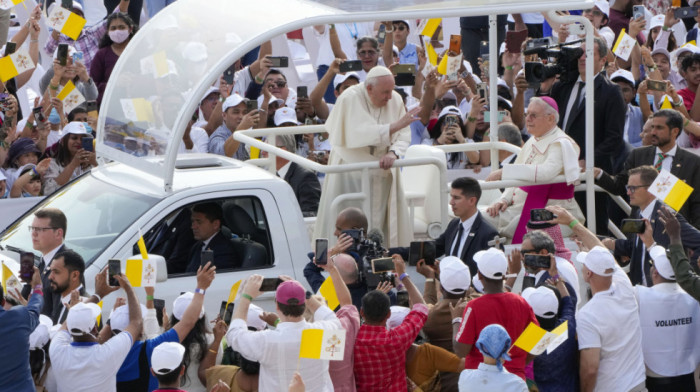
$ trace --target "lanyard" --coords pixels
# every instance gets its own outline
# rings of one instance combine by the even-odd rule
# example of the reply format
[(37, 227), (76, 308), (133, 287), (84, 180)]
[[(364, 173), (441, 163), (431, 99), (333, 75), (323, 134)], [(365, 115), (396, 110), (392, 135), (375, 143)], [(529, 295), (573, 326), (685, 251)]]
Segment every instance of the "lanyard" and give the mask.
[(358, 38), (358, 29), (355, 22), (353, 22), (353, 26), (355, 31), (353, 35), (353, 33), (348, 26), (348, 24), (344, 24), (344, 25), (354, 40), (357, 40)]

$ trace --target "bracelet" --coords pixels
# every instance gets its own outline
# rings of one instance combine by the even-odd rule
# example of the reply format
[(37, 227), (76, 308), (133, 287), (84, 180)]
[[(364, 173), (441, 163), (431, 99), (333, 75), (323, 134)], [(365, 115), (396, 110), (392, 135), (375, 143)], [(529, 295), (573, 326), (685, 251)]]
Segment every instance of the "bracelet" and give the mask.
[(30, 39), (30, 43), (37, 43), (39, 42), (38, 39)]
[(504, 286), (508, 291), (512, 291), (512, 287), (506, 284), (504, 284)]
[(255, 82), (258, 84), (262, 84), (264, 81), (264, 79), (259, 77), (256, 74), (255, 78)]
[(278, 318), (274, 321), (273, 325), (274, 323), (274, 327), (278, 327), (276, 326), (282, 321)]
[(512, 273), (511, 274), (507, 274), (506, 273), (505, 278), (517, 278), (518, 274), (516, 273)]
[(29, 122), (28, 122), (24, 125), (27, 127), (31, 129), (34, 128), (34, 124)]
[(684, 128), (687, 127), (688, 123), (689, 125), (690, 119), (686, 119), (684, 124), (683, 126)]
[(399, 280), (401, 281), (408, 276), (408, 274), (404, 272), (405, 273), (403, 273), (399, 276)]
[(58, 90), (58, 86), (56, 86), (49, 84), (49, 88), (53, 90)]
[(247, 299), (252, 302), (253, 301), (253, 297), (246, 293), (242, 293), (239, 295), (243, 298)]
[(102, 297), (99, 295), (95, 293), (91, 295), (97, 298), (97, 301), (98, 303), (102, 301)]
[(461, 324), (463, 320), (462, 317), (457, 317), (452, 319), (452, 324), (459, 324), (457, 323)]
[(575, 219), (568, 225), (572, 230), (578, 223), (579, 225), (579, 221), (576, 219)]
[(197, 293), (204, 295), (205, 294), (205, 290), (204, 289), (196, 288), (194, 292)]
[(41, 283), (36, 285), (35, 285), (33, 289), (36, 290), (42, 291), (41, 290), (43, 289), (43, 285)]
[(515, 68), (512, 66), (505, 66), (504, 68), (507, 70), (512, 70)]
[(477, 118), (475, 117), (468, 116), (467, 119), (468, 122), (476, 122)]
[(146, 297), (147, 301), (152, 301), (154, 300), (154, 296), (150, 295), (147, 295)]
[(33, 166), (32, 171), (34, 175), (35, 176), (39, 176), (41, 175), (37, 172), (35, 166), (34, 168)]
[(219, 352), (216, 350), (208, 349), (208, 351), (214, 354), (216, 354)]
[(425, 281), (426, 283), (431, 282), (435, 282), (435, 279), (433, 278), (426, 278)]

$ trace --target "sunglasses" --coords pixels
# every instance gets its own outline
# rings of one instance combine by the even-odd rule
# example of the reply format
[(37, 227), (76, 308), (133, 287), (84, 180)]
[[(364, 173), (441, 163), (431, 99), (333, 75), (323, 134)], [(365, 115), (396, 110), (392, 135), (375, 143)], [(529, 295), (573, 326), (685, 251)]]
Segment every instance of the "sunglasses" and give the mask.
[(604, 15), (601, 11), (594, 9), (583, 10), (584, 13), (591, 13), (595, 16), (597, 17), (600, 16), (604, 16)]
[(400, 25), (394, 25), (394, 29), (397, 30), (402, 31), (408, 29), (402, 24)]
[(286, 86), (287, 82), (283, 80), (276, 80), (271, 82), (271, 85), (275, 85), (279, 88), (282, 88)]

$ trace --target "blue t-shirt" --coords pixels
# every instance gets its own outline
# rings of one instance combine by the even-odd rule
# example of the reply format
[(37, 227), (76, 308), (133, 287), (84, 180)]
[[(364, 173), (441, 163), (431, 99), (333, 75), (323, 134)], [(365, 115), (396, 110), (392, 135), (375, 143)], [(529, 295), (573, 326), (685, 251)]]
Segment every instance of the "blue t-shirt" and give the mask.
[(143, 345), (146, 344), (146, 353), (148, 361), (149, 371), (149, 392), (156, 390), (158, 387), (158, 380), (150, 373), (151, 359), (152, 353), (155, 347), (165, 342), (180, 342), (179, 337), (176, 330), (171, 329), (156, 337), (145, 341), (136, 341), (129, 352), (117, 374), (117, 382), (121, 382), (134, 380), (140, 377), (139, 356)]

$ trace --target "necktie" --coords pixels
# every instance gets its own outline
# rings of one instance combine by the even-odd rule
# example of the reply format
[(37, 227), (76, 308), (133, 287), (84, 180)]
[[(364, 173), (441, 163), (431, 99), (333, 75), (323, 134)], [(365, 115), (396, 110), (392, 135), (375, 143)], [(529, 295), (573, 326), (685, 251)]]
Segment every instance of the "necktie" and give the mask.
[(46, 265), (45, 266), (44, 258), (42, 257), (38, 266), (39, 271), (42, 273), (43, 273)]
[(655, 169), (659, 172), (661, 171), (663, 160), (669, 156), (668, 154), (662, 153), (657, 153), (658, 159), (654, 166)]
[(457, 240), (454, 244), (451, 254), (453, 256), (459, 257), (459, 251), (460, 245), (462, 241), (462, 237), (464, 232), (464, 227), (462, 223), (460, 223), (457, 235)]
[(585, 83), (581, 80), (578, 84), (578, 90), (574, 101), (568, 114), (567, 121), (565, 125), (565, 130), (569, 130), (574, 118), (574, 114), (577, 110), (580, 104), (581, 97), (585, 87)]

